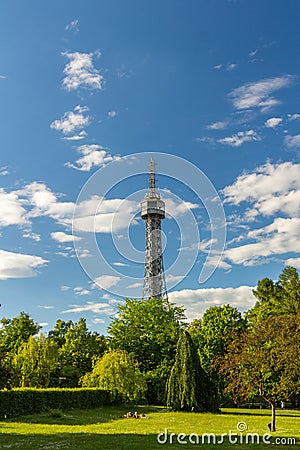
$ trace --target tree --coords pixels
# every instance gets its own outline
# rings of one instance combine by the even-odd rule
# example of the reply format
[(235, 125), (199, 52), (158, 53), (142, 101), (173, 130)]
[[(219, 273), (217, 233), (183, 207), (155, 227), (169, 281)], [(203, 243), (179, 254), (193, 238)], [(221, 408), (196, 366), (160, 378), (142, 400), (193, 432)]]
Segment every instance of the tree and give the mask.
[(69, 330), (73, 325), (73, 322), (70, 320), (66, 322), (60, 319), (58, 319), (53, 329), (49, 331), (48, 336), (51, 340), (55, 342), (58, 346), (60, 349), (64, 344), (66, 335)]
[(38, 333), (41, 328), (38, 324), (34, 322), (30, 315), (22, 311), (19, 316), (12, 319), (2, 318), (0, 322), (0, 353), (8, 352), (17, 353), (19, 348), (23, 343), (28, 341), (30, 337)]
[(111, 337), (111, 344), (113, 348), (119, 348), (134, 354), (138, 361), (142, 371), (146, 371), (154, 369), (159, 366), (162, 361), (166, 359), (173, 361), (176, 350), (176, 346), (180, 331), (183, 326), (184, 314), (182, 307), (178, 307), (161, 299), (152, 298), (145, 300), (126, 299), (126, 305), (118, 305), (118, 316), (112, 321), (107, 330)]
[(300, 382), (299, 378), (300, 368), (300, 313), (282, 316), (275, 316), (257, 324), (232, 340), (225, 358), (221, 362), (220, 369), (225, 376), (228, 382), (227, 390), (237, 399), (248, 399), (259, 395), (270, 405), (272, 412), (271, 431), (275, 431), (275, 410), (276, 402), (290, 400), (292, 396), (300, 393)]
[(30, 336), (28, 342), (24, 342), (19, 348), (19, 352), (12, 357), (12, 365), (15, 369), (16, 376), (15, 385), (19, 387), (24, 387), (47, 388), (50, 382), (51, 374), (57, 366), (58, 356), (58, 349), (56, 344), (52, 341), (48, 339), (42, 333), (37, 337)]
[(199, 350), (201, 365), (208, 373), (212, 366), (212, 363), (225, 353), (228, 345), (231, 339), (231, 332), (234, 331), (239, 333), (246, 328), (246, 321), (242, 318), (242, 314), (235, 308), (228, 304), (227, 305), (217, 306), (213, 306), (207, 309), (204, 314), (202, 320), (198, 319), (192, 322), (188, 330), (191, 335), (194, 339)]
[(232, 331), (238, 334), (246, 329), (246, 321), (238, 310), (230, 305), (223, 305), (221, 306), (213, 306), (207, 309), (204, 314), (202, 319), (197, 319), (192, 322), (188, 330), (197, 346), (200, 358), (200, 362), (210, 381), (211, 385), (210, 396), (215, 405), (215, 410), (218, 404), (224, 403), (228, 400), (224, 394), (224, 388), (225, 386), (224, 379), (221, 375), (218, 367), (219, 363), (220, 357), (224, 355), (231, 340)]
[(146, 389), (146, 384), (142, 375), (138, 367), (138, 364), (134, 357), (126, 352), (121, 350), (115, 350), (107, 353), (101, 358), (94, 361), (92, 372), (86, 374), (81, 378), (80, 382), (83, 387), (96, 387), (102, 389), (109, 390), (115, 393), (116, 395), (121, 394), (126, 400), (133, 401), (139, 400)]
[(268, 278), (264, 278), (258, 281), (258, 284), (256, 289), (252, 291), (257, 300), (253, 308), (247, 312), (247, 317), (251, 323), (255, 324), (266, 319), (277, 315), (296, 314), (300, 312), (300, 281), (298, 273), (296, 269), (290, 266), (284, 268), (277, 282), (274, 281)]
[[(67, 380), (64, 381), (64, 386), (75, 387), (78, 385), (79, 378), (87, 372), (92, 371), (92, 362), (94, 357), (102, 356), (107, 347), (106, 343), (106, 339), (95, 332), (91, 333), (88, 329), (84, 318), (80, 318), (78, 322), (71, 324), (64, 336), (64, 343), (59, 350), (59, 363), (61, 364), (60, 375)], [(60, 324), (62, 330), (66, 329), (64, 324)]]
[(111, 337), (110, 344), (113, 349), (121, 349), (133, 354), (138, 361), (140, 370), (145, 374), (148, 388), (146, 396), (148, 402), (159, 404), (165, 403), (165, 386), (170, 374), (171, 369), (174, 362), (176, 347), (180, 333), (184, 326), (185, 317), (183, 308), (177, 306), (162, 299), (151, 298), (146, 300), (138, 300), (126, 299), (125, 304), (118, 307), (118, 316), (113, 320), (108, 328), (108, 332)]
[(194, 343), (191, 337), (187, 331), (183, 331), (178, 342), (175, 360), (167, 386), (167, 406), (176, 411), (200, 411), (209, 410), (209, 402), (207, 396), (208, 381), (206, 376), (200, 365), (199, 357)]

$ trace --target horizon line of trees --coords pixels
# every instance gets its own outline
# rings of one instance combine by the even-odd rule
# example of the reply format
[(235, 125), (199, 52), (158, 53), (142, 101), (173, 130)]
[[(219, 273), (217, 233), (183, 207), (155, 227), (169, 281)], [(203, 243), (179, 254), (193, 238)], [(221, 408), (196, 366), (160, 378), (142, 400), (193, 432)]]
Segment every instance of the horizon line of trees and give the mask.
[(273, 411), (272, 428), (275, 429), (275, 407), (278, 402), (289, 401), (299, 406), (300, 388), (300, 348), (300, 282), (297, 270), (289, 266), (282, 271), (277, 282), (267, 278), (260, 279), (253, 293), (257, 300), (254, 306), (243, 315), (231, 305), (213, 306), (206, 310), (203, 317), (187, 323), (183, 307), (155, 298), (144, 300), (126, 299), (125, 304), (119, 305), (117, 317), (113, 319), (107, 330), (108, 336), (89, 331), (83, 317), (77, 322), (58, 320), (47, 336), (39, 332), (41, 327), (25, 312), (12, 319), (2, 318), (0, 322), (0, 388), (27, 387), (97, 387), (114, 391), (130, 401), (143, 401), (153, 404), (166, 404), (176, 410), (217, 410), (219, 406), (230, 401), (238, 403), (244, 400), (261, 397)]

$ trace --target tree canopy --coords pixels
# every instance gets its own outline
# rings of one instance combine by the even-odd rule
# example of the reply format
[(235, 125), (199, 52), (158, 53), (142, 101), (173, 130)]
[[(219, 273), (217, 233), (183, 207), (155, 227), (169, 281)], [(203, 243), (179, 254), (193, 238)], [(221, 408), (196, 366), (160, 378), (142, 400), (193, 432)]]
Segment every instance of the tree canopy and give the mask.
[(277, 282), (265, 277), (261, 280), (258, 281), (257, 288), (252, 291), (257, 300), (253, 308), (247, 312), (247, 319), (252, 323), (257, 323), (271, 317), (290, 314), (296, 314), (300, 312), (300, 282), (299, 275), (296, 269), (288, 265), (281, 273)]
[(83, 387), (95, 387), (111, 391), (122, 396), (127, 400), (131, 401), (135, 400), (139, 400), (142, 396), (146, 389), (146, 384), (143, 376), (138, 368), (138, 364), (134, 357), (125, 351), (119, 350), (114, 350), (107, 353), (101, 358), (94, 361), (92, 371), (86, 374), (81, 378), (80, 382)]
[(189, 333), (185, 329), (180, 336), (177, 347), (175, 361), (168, 381), (167, 392), (167, 406), (177, 411), (202, 411), (209, 410), (209, 399), (207, 398), (208, 390), (208, 380), (203, 370), (200, 365), (200, 362), (196, 347)]
[(173, 360), (176, 352), (176, 346), (180, 332), (184, 324), (185, 317), (183, 308), (167, 302), (161, 299), (152, 298), (145, 300), (126, 299), (125, 305), (119, 305), (117, 317), (112, 321), (107, 330), (111, 337), (111, 347), (122, 349), (134, 354), (142, 371), (146, 371), (154, 369), (160, 365), (165, 360)]
[(272, 427), (275, 432), (275, 402), (290, 400), (292, 396), (300, 393), (300, 382), (299, 378), (300, 368), (300, 315), (290, 315), (271, 317), (239, 335), (234, 336), (229, 346), (227, 354), (221, 361), (220, 367), (228, 382), (227, 391), (231, 393), (235, 399), (248, 399), (260, 395), (271, 407), (273, 411)]
[(12, 319), (2, 318), (0, 322), (1, 325), (0, 330), (0, 352), (8, 352), (17, 353), (19, 348), (23, 343), (28, 341), (30, 337), (38, 333), (41, 328), (38, 324), (34, 322), (30, 315), (24, 312), (20, 312), (19, 316)]

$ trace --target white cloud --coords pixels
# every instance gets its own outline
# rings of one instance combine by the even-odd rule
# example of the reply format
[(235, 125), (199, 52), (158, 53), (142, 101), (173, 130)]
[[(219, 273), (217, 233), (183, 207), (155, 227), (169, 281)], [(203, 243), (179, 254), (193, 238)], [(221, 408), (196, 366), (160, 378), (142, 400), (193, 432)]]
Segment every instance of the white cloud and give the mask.
[(66, 25), (65, 30), (68, 31), (79, 32), (79, 23), (78, 19), (74, 19), (74, 20), (70, 22), (70, 23)]
[(223, 144), (228, 145), (235, 147), (239, 147), (241, 145), (246, 142), (257, 141), (261, 140), (260, 139), (260, 138), (254, 130), (250, 130), (246, 131), (241, 131), (236, 134), (229, 137), (226, 137), (218, 140), (218, 142)]
[(296, 120), (300, 119), (300, 114), (296, 113), (294, 114), (288, 114), (288, 120)]
[(178, 305), (183, 305), (186, 309), (186, 314), (189, 320), (193, 320), (202, 316), (206, 309), (212, 306), (230, 304), (234, 307), (238, 308), (241, 311), (245, 311), (252, 307), (256, 300), (252, 293), (252, 286), (241, 286), (234, 288), (231, 287), (227, 288), (210, 288), (193, 290), (189, 289), (179, 291), (175, 291), (168, 294), (169, 300), (176, 303)]
[(40, 322), (37, 324), (41, 327), (45, 327), (49, 325), (49, 323), (47, 322)]
[(41, 240), (41, 236), (38, 234), (28, 231), (24, 232), (22, 236), (25, 238), (28, 238), (33, 240), (37, 242), (39, 242)]
[(3, 250), (0, 250), (0, 280), (5, 280), (11, 278), (23, 278), (32, 277), (36, 275), (36, 269), (44, 266), (48, 261), (38, 256), (16, 253), (11, 252)]
[(266, 258), (273, 257), (279, 255), (284, 255), (288, 253), (300, 253), (300, 218), (285, 219), (281, 218), (276, 218), (272, 224), (257, 230), (252, 230), (248, 235), (249, 238), (254, 238), (256, 242), (243, 245), (225, 250), (225, 258), (230, 260), (235, 264), (241, 264), (247, 266), (255, 265), (259, 263), (266, 262)]
[(269, 118), (265, 123), (265, 126), (268, 128), (276, 128), (283, 120), (282, 118), (274, 117), (273, 118)]
[(172, 217), (177, 217), (181, 215), (186, 213), (189, 210), (195, 209), (199, 208), (199, 205), (186, 201), (179, 200), (173, 198), (167, 197), (167, 191), (163, 199), (165, 203), (165, 208), (166, 214), (171, 216)]
[(62, 290), (60, 291), (67, 291), (71, 289), (71, 287), (64, 285), (62, 285), (60, 289)]
[(212, 130), (222, 130), (226, 128), (228, 124), (228, 122), (226, 121), (217, 121), (219, 122), (215, 122), (207, 126), (206, 128)]
[(121, 262), (113, 262), (112, 265), (119, 267), (125, 267), (129, 265)]
[(264, 79), (257, 82), (247, 83), (233, 90), (229, 95), (234, 107), (238, 110), (243, 110), (253, 108), (259, 108), (263, 111), (268, 109), (276, 105), (280, 102), (272, 96), (273, 93), (280, 89), (290, 86), (294, 81), (295, 77), (291, 75), (283, 75), (285, 76)]
[(109, 118), (113, 118), (117, 116), (118, 114), (118, 112), (114, 110), (108, 112), (108, 116)]
[(101, 318), (96, 318), (92, 320), (92, 323), (97, 324), (101, 324), (105, 323), (105, 320)]
[(84, 130), (83, 130), (77, 134), (72, 136), (64, 137), (61, 139), (73, 141), (78, 141), (83, 139), (87, 136), (87, 132)]
[(66, 112), (61, 119), (58, 119), (51, 123), (50, 126), (53, 129), (60, 131), (64, 134), (70, 134), (75, 131), (80, 130), (86, 126), (90, 124), (90, 117), (83, 114), (88, 111), (88, 107), (82, 107), (78, 105), (74, 109), (75, 112), (71, 111)]
[(54, 309), (54, 306), (50, 305), (38, 305), (38, 308), (45, 309), (47, 310)]
[(77, 166), (69, 162), (65, 164), (68, 167), (70, 167), (80, 171), (90, 171), (94, 167), (100, 167), (107, 163), (119, 158), (111, 155), (104, 149), (100, 146), (96, 144), (85, 144), (77, 148), (78, 152), (82, 155), (76, 162)]
[[(247, 202), (249, 206), (244, 215), (246, 221), (254, 221), (258, 216), (273, 217), (273, 221), (269, 225), (248, 231), (244, 236), (240, 235), (238, 240), (234, 240), (230, 243), (246, 241), (245, 244), (226, 249), (224, 254), (225, 258), (235, 264), (252, 265), (267, 262), (270, 258), (281, 257), (291, 253), (300, 253), (300, 164), (295, 164), (288, 162), (277, 164), (268, 163), (255, 169), (254, 173), (245, 173), (238, 177), (235, 183), (226, 187), (223, 191), (225, 201), (239, 206), (242, 202)], [(274, 217), (276, 213), (287, 217)]]
[(76, 295), (81, 296), (90, 295), (91, 293), (90, 291), (82, 287), (78, 286), (73, 289)]
[(66, 57), (69, 61), (64, 69), (65, 78), (63, 80), (63, 86), (67, 91), (75, 90), (81, 87), (90, 89), (95, 90), (101, 90), (103, 87), (103, 76), (101, 75), (99, 70), (94, 67), (93, 62), (93, 56), (100, 56), (100, 52), (88, 53), (83, 53), (75, 52), (73, 53), (65, 52), (61, 54)]
[(215, 65), (213, 68), (216, 70), (220, 70), (223, 66), (223, 64), (218, 64), (219, 65)]
[(78, 241), (82, 238), (76, 236), (70, 235), (63, 232), (52, 232), (51, 235), (52, 239), (56, 240), (57, 242), (64, 243), (69, 242)]
[(44, 183), (33, 182), (23, 188), (23, 189), (16, 191), (19, 197), (23, 197), (22, 202), (23, 205), (31, 208), (27, 213), (27, 219), (43, 216), (48, 216), (55, 220), (59, 223), (65, 225), (71, 225), (71, 221), (75, 204), (71, 202), (58, 202), (58, 196), (51, 191)]
[(0, 176), (5, 176), (10, 174), (9, 170), (8, 170), (7, 166), (4, 166), (0, 167)]
[(267, 163), (257, 168), (251, 173), (245, 173), (239, 176), (235, 182), (231, 185), (226, 187), (222, 191), (225, 197), (225, 201), (237, 205), (244, 201), (252, 202), (256, 210), (265, 215), (269, 215), (279, 211), (289, 212), (295, 214), (299, 209), (299, 196), (298, 192), (300, 188), (300, 164), (294, 164), (291, 162), (286, 162), (278, 164)]
[(258, 50), (257, 48), (256, 50), (250, 51), (248, 55), (251, 59), (252, 58), (257, 54)]
[(22, 205), (18, 195), (16, 192), (5, 193), (4, 189), (0, 188), (0, 226), (19, 225), (23, 225), (28, 223), (26, 216), (26, 211)]
[(137, 223), (134, 217), (139, 208), (139, 203), (125, 199), (107, 199), (97, 196), (92, 196), (92, 197), (84, 201), (77, 205), (76, 215), (73, 221), (73, 229), (76, 230), (86, 232), (98, 232), (107, 233), (119, 231), (127, 228), (129, 223), (133, 225)]
[(107, 303), (88, 302), (84, 305), (68, 305), (72, 308), (62, 311), (62, 313), (79, 313), (86, 312), (90, 311), (94, 313), (109, 315), (113, 314), (115, 312), (113, 308)]
[(130, 285), (127, 286), (127, 289), (130, 289), (139, 288), (143, 286), (143, 283), (135, 282), (137, 283), (134, 283)]
[(300, 148), (300, 134), (292, 136), (289, 135), (285, 136), (284, 140), (285, 144), (288, 148)]
[(205, 142), (211, 144), (215, 144), (215, 139), (214, 139), (210, 137), (205, 136), (203, 137), (199, 137), (195, 138), (195, 142)]
[(290, 258), (285, 261), (285, 264), (300, 269), (300, 257), (296, 258)]
[(233, 63), (227, 63), (226, 68), (227, 71), (231, 71), (236, 69), (237, 68), (237, 64)]
[(104, 289), (108, 289), (118, 284), (118, 283), (121, 279), (122, 278), (118, 276), (106, 275), (102, 275), (96, 278), (95, 278), (94, 282), (99, 288)]

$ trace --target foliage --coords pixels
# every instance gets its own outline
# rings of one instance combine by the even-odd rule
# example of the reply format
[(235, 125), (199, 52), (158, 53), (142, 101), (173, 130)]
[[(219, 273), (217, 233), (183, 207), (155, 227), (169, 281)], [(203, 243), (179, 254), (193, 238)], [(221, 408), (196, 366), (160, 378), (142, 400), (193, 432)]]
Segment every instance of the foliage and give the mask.
[(242, 317), (241, 313), (235, 308), (228, 304), (220, 306), (213, 306), (207, 309), (204, 314), (202, 319), (196, 319), (189, 326), (188, 330), (197, 346), (200, 358), (200, 363), (210, 380), (210, 397), (215, 409), (221, 404), (229, 400), (224, 392), (225, 382), (219, 371), (218, 362), (222, 356), (226, 353), (227, 348), (232, 338), (232, 333), (240, 334), (247, 327), (246, 322)]
[(178, 342), (175, 360), (168, 383), (167, 406), (177, 411), (201, 411), (209, 409), (209, 402), (207, 396), (208, 381), (206, 376), (200, 365), (199, 357), (194, 342), (187, 331), (184, 330)]
[(204, 314), (202, 319), (196, 319), (190, 326), (188, 330), (196, 343), (199, 350), (201, 365), (208, 373), (213, 363), (221, 356), (225, 354), (228, 345), (231, 341), (231, 335), (233, 331), (238, 334), (246, 328), (246, 322), (242, 317), (241, 313), (235, 308), (228, 304), (227, 305), (217, 306), (213, 306), (207, 309)]
[(251, 323), (255, 324), (270, 317), (292, 314), (296, 314), (300, 312), (300, 282), (299, 275), (296, 269), (288, 265), (281, 273), (277, 282), (275, 282), (268, 278), (264, 278), (258, 281), (257, 289), (252, 291), (257, 300), (257, 301), (253, 308), (247, 312), (247, 317)]
[(98, 407), (102, 405), (111, 405), (113, 401), (112, 397), (108, 391), (96, 389), (14, 389), (10, 390), (4, 390), (0, 391), (0, 418), (13, 417), (28, 414), (34, 414), (44, 411), (57, 410), (59, 409), (64, 410), (80, 406), (82, 408), (91, 408)]
[[(106, 341), (104, 337), (95, 332), (91, 333), (88, 329), (84, 318), (80, 318), (77, 323), (57, 323), (54, 334), (57, 338), (65, 340), (62, 346), (59, 350), (59, 361), (61, 365), (61, 376), (66, 378), (72, 374), (73, 375), (66, 380), (67, 385), (74, 387), (78, 386), (79, 377), (92, 370), (92, 362), (94, 357), (102, 356), (106, 348)], [(55, 332), (60, 330), (63, 332)], [(63, 336), (64, 330), (66, 332)]]
[(20, 347), (23, 343), (28, 341), (30, 337), (38, 333), (41, 327), (36, 323), (33, 320), (27, 313), (21, 312), (19, 316), (12, 319), (2, 318), (0, 321), (0, 353), (8, 352), (17, 353)]
[(228, 381), (227, 389), (237, 400), (241, 398), (247, 399), (259, 395), (271, 405), (273, 412), (275, 429), (275, 403), (279, 401), (288, 401), (291, 396), (300, 392), (300, 382), (299, 378), (300, 368), (300, 315), (291, 314), (286, 316), (276, 316), (259, 323), (254, 327), (232, 340), (225, 358), (221, 364), (221, 370), (225, 375)]
[(17, 387), (33, 387), (40, 388), (42, 387), (47, 388), (49, 385), (52, 371), (57, 367), (58, 353), (57, 345), (55, 343), (48, 339), (41, 333), (38, 337), (30, 336), (28, 342), (24, 342), (20, 347), (18, 353), (14, 355), (11, 362), (16, 374), (15, 377), (15, 381), (14, 385)]
[(110, 344), (112, 348), (118, 348), (134, 354), (139, 364), (140, 370), (144, 373), (147, 384), (146, 401), (156, 404), (165, 404), (165, 388), (174, 360), (176, 351), (176, 347), (180, 333), (185, 324), (184, 309), (162, 299), (151, 298), (143, 300), (126, 299), (126, 303), (118, 307), (118, 316), (113, 320), (108, 328), (108, 332), (111, 337)]
[(120, 395), (127, 400), (132, 401), (141, 398), (146, 389), (146, 384), (144, 378), (139, 369), (136, 361), (133, 356), (122, 350), (116, 350), (106, 353), (101, 359), (97, 359), (94, 363), (92, 372), (85, 374), (81, 380), (82, 387), (96, 387), (114, 392), (116, 395)]
[(111, 336), (111, 344), (113, 348), (118, 348), (134, 354), (139, 363), (140, 369), (144, 372), (155, 369), (166, 359), (173, 362), (176, 350), (176, 346), (180, 332), (183, 326), (183, 322), (185, 318), (183, 308), (167, 302), (162, 299), (151, 298), (143, 300), (126, 299), (125, 305), (119, 305), (117, 317), (112, 321), (108, 328), (108, 332)]
[(49, 331), (48, 336), (51, 340), (55, 342), (60, 349), (65, 343), (65, 337), (70, 328), (73, 326), (73, 322), (70, 320), (66, 322), (60, 319), (58, 319), (53, 329)]

